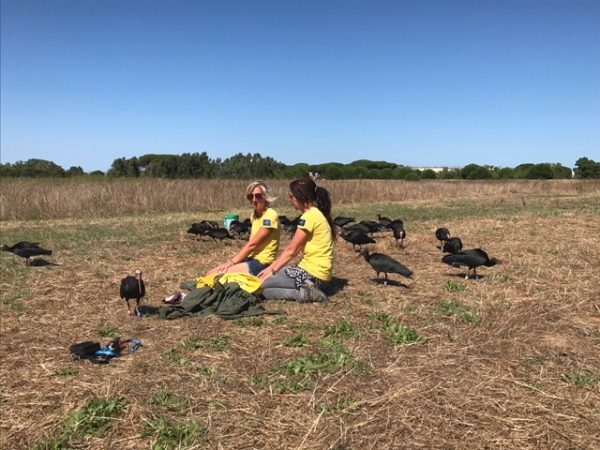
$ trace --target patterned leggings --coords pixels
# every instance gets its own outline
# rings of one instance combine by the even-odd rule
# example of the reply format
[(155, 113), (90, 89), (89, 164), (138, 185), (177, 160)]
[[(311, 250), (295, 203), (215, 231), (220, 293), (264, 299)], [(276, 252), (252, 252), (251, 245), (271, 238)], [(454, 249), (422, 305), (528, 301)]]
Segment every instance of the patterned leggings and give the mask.
[(263, 286), (263, 296), (267, 299), (299, 300), (300, 288), (306, 279), (314, 282), (315, 286), (321, 290), (326, 289), (326, 283), (319, 279), (313, 276), (305, 270), (297, 266), (286, 266), (276, 274), (266, 280)]

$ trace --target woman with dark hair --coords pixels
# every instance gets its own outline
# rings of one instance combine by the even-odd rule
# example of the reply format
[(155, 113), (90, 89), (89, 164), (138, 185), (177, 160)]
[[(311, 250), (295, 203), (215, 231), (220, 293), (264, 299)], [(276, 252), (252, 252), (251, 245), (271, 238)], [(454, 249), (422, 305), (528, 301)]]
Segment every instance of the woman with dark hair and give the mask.
[[(312, 179), (300, 179), (290, 182), (288, 196), (292, 205), (302, 213), (298, 223), (297, 229), (290, 243), (276, 260), (267, 268), (261, 271), (258, 276), (263, 280), (263, 296), (268, 299), (275, 299), (296, 300), (302, 302), (324, 301), (328, 299), (323, 291), (332, 277), (333, 265), (333, 244), (335, 237), (333, 222), (331, 215), (331, 201), (329, 193), (326, 189), (317, 186)], [(301, 250), (303, 255), (299, 264), (286, 266)]]

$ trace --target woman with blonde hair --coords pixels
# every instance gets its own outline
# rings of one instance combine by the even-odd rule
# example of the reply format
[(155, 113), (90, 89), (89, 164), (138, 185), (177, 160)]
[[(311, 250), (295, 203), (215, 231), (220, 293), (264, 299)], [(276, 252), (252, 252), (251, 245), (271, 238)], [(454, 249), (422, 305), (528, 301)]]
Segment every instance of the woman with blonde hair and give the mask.
[(249, 241), (233, 258), (209, 271), (208, 274), (225, 273), (246, 273), (257, 275), (274, 261), (279, 247), (280, 237), (280, 226), (277, 212), (269, 206), (276, 198), (270, 196), (266, 184), (258, 179), (246, 188), (246, 196), (248, 200), (254, 207), (251, 217), (252, 226)]

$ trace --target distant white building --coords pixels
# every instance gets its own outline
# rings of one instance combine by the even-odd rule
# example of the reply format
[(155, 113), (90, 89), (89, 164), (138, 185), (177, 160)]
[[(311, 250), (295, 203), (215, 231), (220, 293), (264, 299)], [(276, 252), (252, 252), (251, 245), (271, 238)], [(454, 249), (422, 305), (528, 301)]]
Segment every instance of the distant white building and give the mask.
[(451, 170), (458, 170), (458, 168), (450, 167), (411, 167), (411, 169), (420, 171), (431, 170), (437, 173), (438, 173)]

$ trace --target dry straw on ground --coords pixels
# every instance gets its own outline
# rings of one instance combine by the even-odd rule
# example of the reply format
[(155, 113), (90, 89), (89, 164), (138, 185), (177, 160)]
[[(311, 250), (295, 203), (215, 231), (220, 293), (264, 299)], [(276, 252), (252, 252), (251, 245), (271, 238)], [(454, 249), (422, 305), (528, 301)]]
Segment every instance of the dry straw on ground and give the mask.
[[(126, 406), (110, 427), (93, 436), (70, 434), (67, 449), (139, 449), (161, 444), (164, 434), (147, 431), (159, 419), (190, 424), (195, 420), (205, 428), (189, 446), (169, 448), (345, 449), (600, 448), (600, 305), (598, 265), (600, 246), (597, 235), (600, 194), (598, 183), (394, 183), (367, 181), (354, 183), (328, 182), (335, 199), (335, 212), (373, 219), (377, 213), (404, 217), (408, 236), (405, 249), (396, 248), (389, 233), (379, 233), (374, 249), (394, 256), (416, 272), (410, 281), (390, 275), (397, 283), (385, 287), (370, 280), (376, 273), (341, 239), (335, 248), (335, 276), (341, 289), (324, 305), (265, 302), (268, 309), (285, 308), (287, 317), (267, 316), (228, 322), (214, 317), (165, 321), (150, 313), (140, 320), (131, 320), (117, 294), (120, 278), (140, 267), (145, 272), (147, 288), (146, 308), (159, 307), (161, 298), (177, 290), (179, 283), (200, 274), (233, 254), (243, 243), (194, 242), (185, 234), (186, 225), (200, 218), (223, 218), (223, 213), (248, 207), (237, 199), (246, 184), (230, 182), (214, 193), (220, 203), (190, 207), (187, 212), (136, 215), (137, 210), (121, 210), (121, 218), (103, 218), (81, 205), (83, 219), (7, 221), (8, 197), (2, 184), (2, 241), (39, 240), (54, 250), (50, 265), (27, 267), (13, 255), (3, 252), (0, 260), (1, 284), (0, 449), (47, 448), (61, 436), (70, 415), (96, 398), (122, 398)], [(433, 230), (445, 224), (469, 247), (482, 247), (504, 264), (481, 270), (482, 280), (463, 280), (464, 271), (443, 266)], [(143, 349), (102, 366), (71, 361), (67, 349), (71, 343), (88, 339), (106, 342), (110, 333), (142, 339)], [(385, 317), (417, 331), (426, 341), (407, 345), (392, 343), (393, 328), (385, 326)], [(138, 198), (137, 209), (165, 201)], [(159, 400), (164, 392), (182, 401), (177, 405)], [(285, 184), (273, 183), (278, 195), (285, 196)], [(291, 212), (282, 200), (275, 206), (290, 216)], [(150, 183), (137, 193), (158, 189)], [(232, 195), (232, 204), (224, 203), (224, 195)]]

